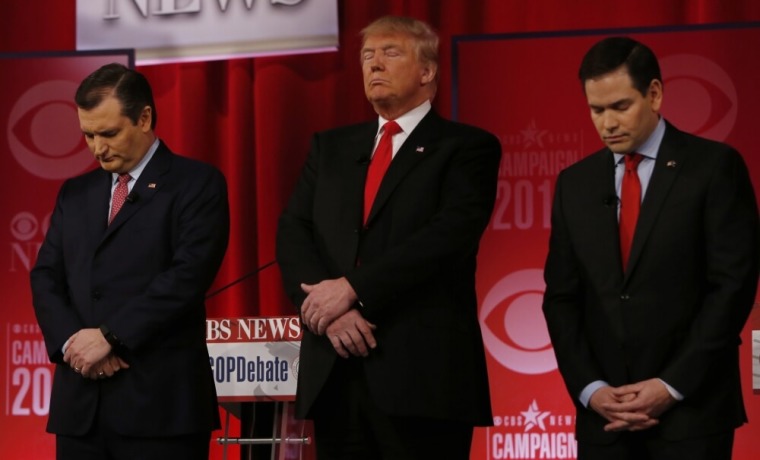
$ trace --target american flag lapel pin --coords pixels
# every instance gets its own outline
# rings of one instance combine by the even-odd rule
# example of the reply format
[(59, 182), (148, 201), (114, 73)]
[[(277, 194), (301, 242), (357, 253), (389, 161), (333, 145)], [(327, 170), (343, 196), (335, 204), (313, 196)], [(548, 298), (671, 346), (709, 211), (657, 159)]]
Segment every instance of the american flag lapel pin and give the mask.
[(416, 148), (416, 152), (419, 153), (423, 153), (424, 151), (424, 147), (422, 146), (417, 146)]
[(675, 168), (677, 166), (677, 162), (673, 160), (669, 160), (666, 164), (667, 167), (671, 168)]
[(150, 189), (155, 189), (156, 187), (156, 183), (150, 183), (146, 186)]

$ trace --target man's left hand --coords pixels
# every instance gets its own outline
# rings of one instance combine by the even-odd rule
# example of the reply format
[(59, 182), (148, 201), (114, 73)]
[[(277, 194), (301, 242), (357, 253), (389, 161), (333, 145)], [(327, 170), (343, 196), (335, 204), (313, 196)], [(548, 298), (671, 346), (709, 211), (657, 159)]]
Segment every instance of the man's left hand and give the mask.
[[(661, 381), (657, 378), (618, 387), (612, 389), (613, 395), (622, 398), (629, 394), (629, 399), (618, 402), (603, 404), (606, 410), (616, 413), (616, 417), (622, 420), (628, 420), (632, 423), (625, 427), (616, 425), (612, 423), (607, 425), (604, 429), (611, 431), (622, 429), (633, 431), (650, 428), (652, 424), (636, 424), (634, 414), (644, 414), (655, 420), (677, 402)], [(635, 395), (631, 399), (630, 395)]]
[(92, 368), (97, 364), (111, 352), (112, 347), (106, 340), (99, 328), (90, 328), (86, 329), (82, 329), (73, 335), (69, 340), (64, 356), (64, 362), (68, 363), (74, 371), (85, 376), (91, 375)]
[(358, 298), (354, 290), (344, 276), (338, 279), (326, 280), (314, 285), (301, 284), (301, 288), (307, 295), (301, 307), (301, 316), (304, 323), (312, 332), (318, 335), (323, 335), (331, 322), (348, 311)]

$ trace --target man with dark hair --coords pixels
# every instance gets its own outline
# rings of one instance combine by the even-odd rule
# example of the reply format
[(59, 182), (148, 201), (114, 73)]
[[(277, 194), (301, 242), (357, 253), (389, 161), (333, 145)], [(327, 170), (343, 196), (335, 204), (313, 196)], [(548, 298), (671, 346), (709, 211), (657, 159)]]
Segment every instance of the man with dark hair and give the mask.
[(205, 294), (220, 266), (228, 242), (229, 214), (225, 177), (214, 167), (173, 154), (154, 134), (156, 112), (149, 83), (142, 75), (117, 63), (101, 67), (83, 81), (76, 93), (80, 126), (88, 146), (102, 168), (65, 181), (60, 190), (47, 234), (31, 274), (34, 307), (51, 361), (56, 364), (47, 430), (55, 434), (58, 459), (208, 459), (210, 432), (219, 426), (217, 402), (205, 339)]
[(730, 460), (735, 428), (746, 422), (740, 385), (738, 353), (740, 334), (752, 307), (758, 282), (758, 210), (748, 171), (739, 153), (729, 146), (682, 132), (659, 116), (664, 89), (656, 57), (649, 48), (629, 38), (613, 37), (597, 42), (584, 57), (579, 73), (593, 122), (606, 147), (561, 172), (556, 185), (549, 252), (545, 269), (546, 290), (543, 307), (561, 374), (577, 409), (576, 425), (579, 459), (651, 459)]
[(302, 343), (296, 404), (298, 416), (314, 419), (318, 459), (468, 459), (474, 426), (492, 424), (485, 356), (478, 319), (475, 286), (476, 256), (481, 236), (489, 220), (495, 199), (500, 146), (495, 136), (477, 128), (445, 120), (432, 110), (438, 66), (438, 37), (427, 24), (410, 18), (384, 17), (364, 28), (361, 55), (365, 93), (379, 117), (375, 121), (318, 133), (294, 193), (278, 224), (277, 253), (285, 287), (306, 326)]
[(91, 74), (82, 81), (75, 94), (75, 102), (78, 107), (87, 111), (91, 110), (98, 106), (107, 95), (112, 94), (120, 101), (122, 109), (122, 115), (126, 116), (133, 124), (137, 124), (146, 106), (150, 108), (152, 112), (150, 129), (155, 130), (157, 119), (157, 113), (150, 85), (142, 73), (130, 70), (121, 64), (113, 63), (101, 67), (98, 71)]

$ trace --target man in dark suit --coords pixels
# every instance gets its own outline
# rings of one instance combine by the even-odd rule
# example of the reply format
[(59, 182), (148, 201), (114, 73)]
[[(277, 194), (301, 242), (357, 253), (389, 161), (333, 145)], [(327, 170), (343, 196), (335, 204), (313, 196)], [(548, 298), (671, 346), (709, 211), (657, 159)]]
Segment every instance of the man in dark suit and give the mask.
[(208, 459), (210, 432), (219, 426), (217, 402), (205, 339), (205, 293), (217, 273), (227, 246), (229, 223), (226, 183), (222, 174), (211, 166), (173, 154), (155, 135), (156, 111), (150, 87), (144, 76), (117, 63), (96, 70), (82, 82), (75, 96), (81, 129), (88, 145), (102, 168), (65, 181), (60, 190), (48, 231), (31, 274), (34, 307), (51, 360), (56, 366), (47, 431), (57, 434), (57, 459)]
[(754, 302), (758, 278), (758, 209), (747, 169), (739, 153), (729, 146), (681, 132), (659, 116), (664, 92), (658, 62), (651, 49), (629, 38), (615, 37), (599, 41), (584, 57), (579, 74), (595, 126), (607, 147), (564, 170), (558, 178), (553, 208), (550, 247), (545, 269), (546, 290), (543, 307), (561, 374), (577, 409), (576, 425), (579, 459), (731, 459), (734, 429), (746, 421), (740, 385), (738, 353), (741, 331)]
[[(351, 458), (371, 459), (468, 458), (474, 425), (491, 425), (489, 388), (477, 310), (475, 275), (477, 247), (494, 205), (500, 148), (497, 138), (482, 130), (443, 119), (431, 109), (438, 68), (438, 38), (428, 25), (410, 18), (384, 17), (364, 28), (361, 58), (366, 96), (379, 116), (378, 120), (316, 134), (305, 166), (294, 193), (278, 225), (277, 255), (285, 286), (307, 329), (302, 340), (296, 405), (299, 416), (313, 418), (319, 460)], [(384, 176), (376, 174), (384, 156), (390, 163)]]

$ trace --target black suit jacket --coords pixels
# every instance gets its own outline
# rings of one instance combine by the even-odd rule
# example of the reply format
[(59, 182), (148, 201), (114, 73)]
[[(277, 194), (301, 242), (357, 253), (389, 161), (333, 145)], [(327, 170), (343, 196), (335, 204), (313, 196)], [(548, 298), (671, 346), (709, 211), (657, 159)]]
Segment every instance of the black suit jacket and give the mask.
[[(218, 170), (202, 163), (172, 154), (162, 143), (133, 187), (133, 201), (126, 203), (109, 227), (107, 223), (112, 176), (101, 168), (64, 182), (59, 193), (49, 229), (31, 274), (34, 307), (51, 360), (56, 363), (48, 426), (50, 432), (66, 435), (83, 435), (94, 422), (98, 406), (113, 429), (125, 435), (162, 436), (210, 431), (219, 425), (216, 397), (205, 339), (205, 293), (214, 278), (223, 257), (228, 239), (229, 214), (225, 179)], [(73, 372), (62, 360), (62, 345), (72, 334), (83, 328), (97, 327), (104, 323), (127, 347), (123, 357), (131, 366), (104, 380), (88, 380)]]
[[(298, 285), (346, 276), (362, 301), (361, 315), (377, 325), (375, 336), (379, 345), (362, 361), (372, 399), (389, 414), (433, 417), (483, 425), (492, 424), (486, 365), (477, 313), (475, 277), (477, 247), (494, 205), (500, 148), (497, 138), (482, 130), (442, 119), (431, 110), (409, 136), (393, 160), (381, 184), (366, 226), (362, 227), (364, 182), (378, 127), (377, 121), (316, 134), (304, 170), (292, 197), (278, 224), (277, 254), (286, 290), (298, 308), (306, 297)], [(329, 374), (337, 356), (328, 339), (305, 331), (302, 343), (296, 405), (299, 416), (306, 416)]]
[(738, 355), (740, 333), (754, 302), (758, 276), (758, 211), (747, 169), (740, 155), (729, 146), (682, 133), (668, 123), (640, 213), (627, 270), (622, 273), (612, 153), (605, 148), (568, 168), (559, 175), (554, 199), (549, 253), (545, 269), (546, 291), (543, 307), (560, 370), (577, 410), (577, 439), (603, 443), (613, 440), (618, 434), (603, 432), (604, 419), (577, 401), (582, 389), (594, 380), (604, 380), (615, 386), (660, 377), (686, 397), (662, 415), (658, 429), (667, 439), (679, 439), (730, 430), (746, 421), (740, 386)]

